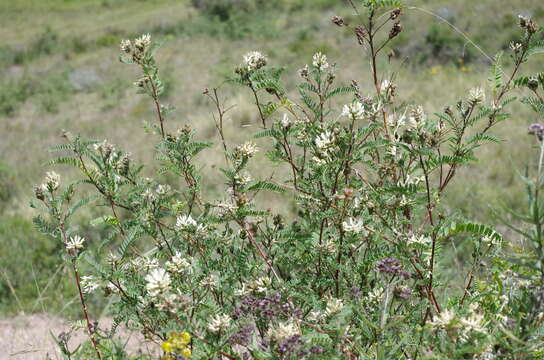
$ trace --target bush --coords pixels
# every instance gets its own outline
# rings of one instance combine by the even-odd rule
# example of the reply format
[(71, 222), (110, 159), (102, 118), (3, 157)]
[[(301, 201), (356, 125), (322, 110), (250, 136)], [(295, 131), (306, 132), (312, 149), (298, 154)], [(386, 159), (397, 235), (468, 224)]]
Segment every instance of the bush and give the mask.
[[(262, 130), (242, 144), (232, 144), (222, 130), (227, 112), (218, 89), (207, 89), (204, 94), (216, 112), (213, 118), (226, 162), (219, 174), (225, 180), (224, 196), (214, 199), (204, 192), (199, 155), (212, 145), (198, 140), (188, 124), (174, 132), (169, 121), (173, 108), (160, 102), (165, 89), (154, 55), (156, 47), (149, 35), (121, 43), (122, 60), (142, 72), (135, 84), (138, 93), (149, 97), (158, 120), (149, 130), (157, 136), (155, 179), (142, 175), (143, 166), (134, 162), (128, 153), (105, 141), (92, 141), (65, 133), (66, 143), (52, 149), (62, 153), (51, 164), (74, 166), (82, 176), (71, 184), (49, 171), (43, 184), (36, 186), (33, 207), (43, 212), (34, 219), (39, 230), (64, 246), (63, 254), (74, 275), (92, 348), (99, 359), (111, 349), (106, 343), (113, 333), (93, 325), (87, 304), (88, 296), (101, 290), (112, 302), (116, 325), (124, 322), (140, 329), (146, 337), (160, 343), (166, 359), (246, 358), (251, 359), (491, 359), (542, 359), (544, 297), (531, 296), (529, 289), (544, 289), (542, 263), (540, 204), (532, 200), (531, 215), (519, 217), (536, 225), (535, 250), (522, 263), (526, 270), (507, 260), (502, 237), (494, 228), (460, 217), (442, 201), (458, 170), (476, 159), (478, 148), (496, 140), (489, 131), (507, 117), (512, 92), (516, 87), (527, 87), (535, 96), (523, 100), (542, 115), (544, 102), (538, 88), (544, 86), (544, 76), (516, 77), (528, 57), (543, 50), (535, 35), (541, 31), (531, 19), (521, 17), (522, 38), (512, 46), (512, 70), (504, 72), (499, 54), (491, 67), (490, 93), (478, 86), (431, 118), (422, 107), (400, 100), (393, 75), (376, 67), (386, 48), (401, 32), (402, 3), (394, 0), (366, 0), (360, 10), (366, 23), (351, 28), (338, 16), (332, 22), (352, 34), (369, 56), (372, 95), (363, 94), (357, 82), (336, 85), (336, 69), (323, 53), (315, 53), (310, 64), (299, 71), (298, 99), (283, 86), (284, 69), (269, 66), (267, 57), (256, 51), (246, 54), (230, 80), (251, 97)], [(106, 234), (97, 249), (88, 248), (72, 217), (77, 210), (94, 202), (103, 213), (91, 223)], [(464, 240), (465, 264), (452, 272), (445, 244)], [(271, 208), (258, 200), (265, 192), (276, 192), (294, 212)], [(272, 161), (269, 168), (261, 166), (258, 174), (250, 174), (250, 166), (261, 151)], [(544, 126), (531, 128), (539, 142), (544, 138)], [(174, 176), (184, 185), (174, 187), (166, 182)], [(91, 185), (93, 195), (83, 192), (82, 184)], [(91, 266), (90, 276), (81, 274), (85, 266)], [(537, 189), (529, 199), (539, 198)]]

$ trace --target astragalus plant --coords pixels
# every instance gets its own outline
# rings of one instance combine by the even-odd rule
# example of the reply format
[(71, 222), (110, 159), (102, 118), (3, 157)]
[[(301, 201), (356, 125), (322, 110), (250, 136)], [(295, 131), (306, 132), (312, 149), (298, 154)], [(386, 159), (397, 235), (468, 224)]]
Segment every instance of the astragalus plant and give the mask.
[[(203, 192), (205, 179), (199, 172), (205, 157), (196, 157), (211, 144), (196, 140), (190, 124), (174, 117), (173, 108), (160, 102), (163, 86), (154, 54), (157, 47), (148, 35), (121, 43), (121, 60), (142, 72), (135, 84), (139, 93), (149, 97), (157, 118), (151, 129), (156, 143), (156, 164), (145, 164), (146, 173), (156, 172), (153, 178), (142, 176), (143, 166), (134, 162), (128, 153), (105, 141), (91, 141), (66, 133), (66, 143), (53, 149), (62, 153), (52, 164), (71, 165), (83, 176), (68, 184), (52, 171), (37, 189), (35, 207), (49, 214), (35, 218), (39, 228), (66, 245), (66, 256), (74, 271), (95, 356), (101, 358), (108, 349), (105, 341), (115, 329), (101, 329), (87, 307), (86, 294), (100, 292), (110, 298), (116, 323), (138, 329), (163, 352), (164, 359), (535, 359), (542, 357), (544, 313), (509, 312), (507, 291), (519, 291), (498, 280), (501, 273), (513, 265), (502, 254), (503, 237), (492, 228), (459, 218), (444, 202), (443, 196), (461, 168), (476, 159), (478, 147), (498, 140), (489, 131), (507, 119), (512, 90), (521, 86), (535, 87), (534, 80), (517, 76), (528, 57), (542, 49), (541, 30), (531, 19), (520, 17), (521, 38), (511, 46), (511, 70), (504, 72), (498, 55), (491, 68), (490, 82), (469, 90), (464, 97), (433, 116), (418, 104), (402, 101), (390, 70), (377, 68), (389, 45), (401, 32), (402, 3), (391, 0), (353, 1), (354, 25), (337, 16), (331, 22), (354, 35), (354, 51), (365, 51), (371, 71), (348, 85), (336, 85), (336, 68), (324, 54), (318, 52), (299, 73), (298, 96), (282, 87), (283, 68), (270, 67), (268, 57), (256, 51), (244, 55), (231, 80), (253, 101), (260, 131), (247, 130), (247, 143), (233, 144), (224, 136), (223, 125), (230, 109), (223, 105), (217, 89), (206, 90), (226, 164), (217, 174), (224, 178), (224, 195), (216, 199)], [(92, 223), (108, 234), (96, 249), (88, 250), (71, 217), (79, 207), (93, 203), (104, 214)], [(461, 237), (472, 246), (458, 275), (440, 265), (450, 250), (447, 245)], [(286, 209), (261, 208), (259, 198), (271, 190), (283, 197)], [(247, 165), (258, 162), (259, 167), (278, 167), (281, 178), (262, 179)], [(528, 322), (532, 318), (522, 337), (509, 326)], [(95, 270), (82, 276), (78, 272), (82, 265)], [(371, 92), (363, 92), (359, 84), (370, 84)], [(252, 138), (263, 144), (258, 149)]]

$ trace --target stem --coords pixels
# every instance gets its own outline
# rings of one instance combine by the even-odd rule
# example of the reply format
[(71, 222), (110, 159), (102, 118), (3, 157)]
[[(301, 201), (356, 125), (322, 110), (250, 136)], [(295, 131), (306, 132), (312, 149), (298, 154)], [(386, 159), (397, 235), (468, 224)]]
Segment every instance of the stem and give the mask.
[(75, 264), (75, 262), (72, 262), (72, 267), (74, 272), (77, 285), (78, 289), (79, 296), (83, 312), (87, 325), (88, 334), (94, 348), (99, 359), (102, 359), (101, 355), (98, 349), (96, 341), (94, 337), (94, 332), (93, 327), (90, 321), (87, 308), (87, 305), (85, 301), (81, 286), (80, 281), (79, 273)]
[(155, 104), (156, 109), (160, 125), (161, 135), (161, 136), (164, 140), (165, 136), (164, 125), (163, 126), (164, 121), (160, 107), (160, 103), (158, 97), (158, 96), (155, 85), (151, 77), (151, 76), (148, 75), (149, 81), (151, 85), (152, 93), (152, 97)]
[(266, 129), (266, 121), (263, 113), (262, 112), (261, 106), (259, 101), (257, 93), (251, 82), (249, 86), (253, 93), (259, 113), (263, 126), (264, 129)]
[[(94, 349), (95, 349), (98, 359), (103, 359), (98, 349), (96, 341), (94, 337), (94, 330), (89, 318), (87, 305), (85, 300), (81, 286), (80, 276), (75, 263), (75, 259), (71, 259), (72, 266), (74, 273), (79, 295), (80, 300), (84, 317), (86, 321), (88, 333), (90, 339)], [(64, 225), (64, 220), (61, 220), (60, 224), (60, 228), (62, 235), (64, 243), (66, 244), (68, 239)]]

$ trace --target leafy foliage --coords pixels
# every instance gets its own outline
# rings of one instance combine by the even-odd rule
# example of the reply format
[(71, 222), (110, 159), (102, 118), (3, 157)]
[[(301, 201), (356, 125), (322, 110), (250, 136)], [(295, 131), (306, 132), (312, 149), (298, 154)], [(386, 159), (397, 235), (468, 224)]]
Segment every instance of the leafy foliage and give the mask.
[[(483, 88), (476, 88), (434, 117), (428, 117), (423, 107), (400, 101), (394, 75), (381, 75), (377, 66), (381, 50), (403, 30), (397, 19), (403, 14), (400, 1), (364, 0), (365, 24), (353, 28), (336, 16), (332, 22), (353, 33), (370, 58), (374, 93), (364, 96), (355, 80), (349, 85), (336, 85), (336, 70), (323, 53), (314, 54), (311, 63), (299, 71), (298, 98), (283, 85), (283, 68), (269, 67), (267, 58), (259, 52), (248, 53), (230, 81), (249, 90), (262, 131), (252, 137), (263, 141), (267, 158), (286, 169), (279, 178), (252, 177), (249, 166), (260, 150), (252, 141), (232, 146), (224, 135), (222, 124), (226, 112), (215, 89), (204, 92), (218, 111), (214, 118), (226, 160), (217, 173), (224, 177), (225, 193), (214, 199), (205, 193), (198, 161), (210, 144), (198, 140), (188, 124), (174, 133), (168, 121), (174, 109), (161, 103), (164, 86), (154, 55), (158, 48), (148, 35), (121, 43), (121, 61), (139, 68), (142, 77), (136, 82), (137, 92), (150, 98), (158, 120), (149, 129), (159, 139), (156, 147), (157, 179), (143, 175), (156, 170), (134, 163), (129, 154), (110, 143), (90, 141), (65, 133), (66, 145), (54, 148), (63, 154), (50, 164), (74, 167), (82, 178), (62, 188), (59, 175), (49, 171), (43, 184), (36, 187), (34, 207), (50, 215), (35, 217), (37, 228), (64, 245), (66, 262), (72, 267), (85, 317), (92, 356), (112, 356), (106, 341), (113, 333), (92, 326), (85, 297), (100, 288), (111, 299), (116, 325), (124, 322), (138, 327), (149, 338), (161, 344), (166, 358), (339, 359), (434, 359), (487, 358), (539, 359), (541, 350), (542, 300), (519, 285), (513, 295), (499, 272), (509, 267), (526, 276), (533, 287), (542, 287), (538, 264), (542, 258), (541, 229), (542, 211), (537, 190), (530, 191), (530, 215), (518, 215), (536, 227), (531, 239), (538, 250), (531, 256), (508, 261), (502, 253), (502, 236), (491, 227), (462, 218), (441, 201), (460, 168), (476, 160), (476, 149), (488, 142), (498, 142), (488, 131), (509, 116), (505, 108), (515, 98), (506, 96), (518, 85), (515, 75), (536, 46), (533, 40), (537, 25), (527, 18), (519, 22), (525, 32), (519, 46), (513, 46), (513, 69), (506, 77), (498, 55), (491, 69), (492, 99), (487, 101)], [(84, 242), (71, 222), (75, 210), (90, 203), (100, 206), (101, 215), (91, 223), (108, 234), (95, 254), (84, 251)], [(446, 243), (465, 241), (470, 251), (468, 271), (461, 284), (442, 276)], [(296, 214), (286, 219), (280, 210), (261, 206), (257, 200), (262, 191), (275, 191)], [(522, 100), (542, 114), (538, 77), (525, 83), (537, 96)], [(95, 270), (91, 277), (79, 277), (79, 263), (83, 258)], [(74, 200), (83, 186), (90, 187), (95, 195)], [(536, 182), (527, 180), (528, 189), (539, 189), (541, 175)], [(505, 329), (513, 321), (520, 330), (513, 334)], [(387, 35), (383, 39), (376, 34), (388, 27)], [(487, 272), (480, 266), (486, 262), (491, 265)], [(542, 132), (535, 133), (542, 142)]]

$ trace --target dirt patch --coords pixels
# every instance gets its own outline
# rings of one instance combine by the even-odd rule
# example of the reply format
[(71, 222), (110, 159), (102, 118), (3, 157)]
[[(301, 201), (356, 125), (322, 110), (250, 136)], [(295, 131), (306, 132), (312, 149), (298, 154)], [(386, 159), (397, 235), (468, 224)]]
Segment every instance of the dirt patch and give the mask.
[[(23, 315), (12, 318), (0, 320), (0, 360), (37, 360), (44, 359), (48, 356), (52, 359), (62, 359), (51, 336), (51, 332), (56, 335), (70, 330), (70, 324), (64, 319), (46, 314), (34, 314), (32, 315)], [(118, 334), (126, 343), (126, 348), (128, 352), (134, 355), (141, 354), (157, 354), (157, 346), (152, 343), (148, 343), (137, 333), (125, 329), (121, 329)], [(71, 349), (76, 348), (79, 343), (86, 340), (86, 333), (82, 330), (73, 333), (69, 342)], [(111, 319), (102, 319), (99, 326), (107, 328), (111, 323)]]

